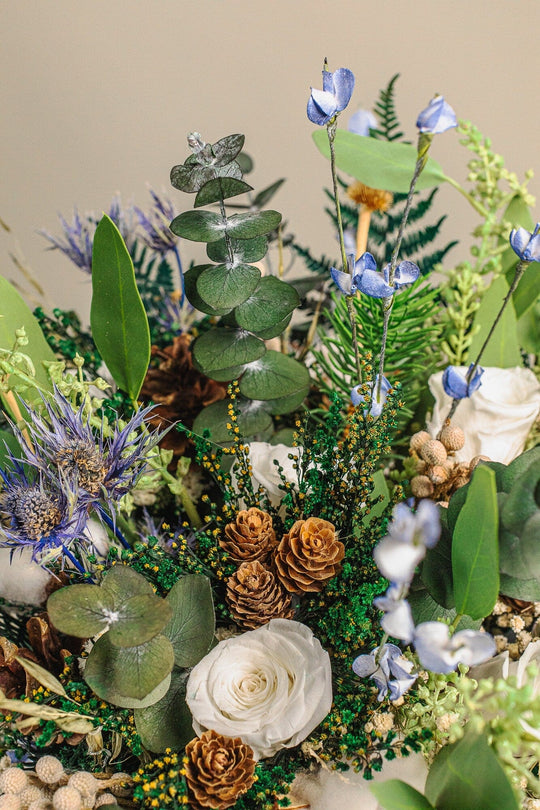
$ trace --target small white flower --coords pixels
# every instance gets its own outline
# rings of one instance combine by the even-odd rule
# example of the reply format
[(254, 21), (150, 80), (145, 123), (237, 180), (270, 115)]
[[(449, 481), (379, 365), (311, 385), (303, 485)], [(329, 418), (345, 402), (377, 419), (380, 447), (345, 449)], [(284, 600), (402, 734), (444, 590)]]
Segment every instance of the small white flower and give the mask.
[[(251, 476), (252, 484), (255, 492), (260, 485), (266, 490), (269, 500), (273, 506), (278, 506), (285, 495), (285, 490), (281, 488), (284, 483), (279, 472), (281, 466), (285, 481), (289, 482), (294, 488), (298, 488), (298, 472), (294, 465), (299, 463), (300, 447), (290, 447), (283, 444), (272, 445), (266, 442), (252, 442), (247, 445), (249, 452), (249, 458), (252, 469)], [(235, 471), (233, 466), (233, 485), (235, 482)]]
[(496, 645), (493, 638), (488, 634), (468, 629), (457, 632), (451, 636), (448, 625), (435, 621), (422, 623), (415, 628), (414, 645), (422, 666), (431, 671), (445, 674), (455, 670), (459, 663), (471, 666), (478, 664), (492, 657), (496, 651)]

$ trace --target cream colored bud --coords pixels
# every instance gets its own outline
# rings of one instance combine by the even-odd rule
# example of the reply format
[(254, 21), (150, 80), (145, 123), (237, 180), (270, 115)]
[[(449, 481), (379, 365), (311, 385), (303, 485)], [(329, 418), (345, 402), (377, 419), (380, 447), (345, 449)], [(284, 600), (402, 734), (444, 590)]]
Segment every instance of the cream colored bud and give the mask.
[(430, 465), (441, 465), (447, 460), (447, 452), (445, 446), (440, 441), (431, 439), (422, 445), (420, 452), (421, 457)]
[(439, 439), (448, 451), (454, 452), (463, 448), (465, 443), (465, 435), (462, 429), (456, 426), (446, 425), (442, 429), (439, 435)]
[(429, 469), (427, 474), (431, 481), (436, 485), (444, 483), (448, 478), (448, 471), (444, 466), (440, 465), (435, 465)]
[(433, 484), (428, 477), (424, 475), (420, 475), (411, 480), (411, 489), (414, 496), (418, 498), (424, 498), (429, 497), (433, 494), (434, 490)]
[(431, 440), (430, 434), (426, 431), (419, 431), (413, 435), (410, 439), (409, 446), (411, 452), (419, 453), (420, 449), (426, 442)]

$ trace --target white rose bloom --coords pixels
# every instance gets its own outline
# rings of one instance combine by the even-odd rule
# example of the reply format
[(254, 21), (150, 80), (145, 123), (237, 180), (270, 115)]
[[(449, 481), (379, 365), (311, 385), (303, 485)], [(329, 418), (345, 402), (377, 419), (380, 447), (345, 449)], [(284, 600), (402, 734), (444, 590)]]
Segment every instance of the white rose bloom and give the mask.
[[(465, 447), (454, 455), (458, 461), (469, 461), (477, 455), (486, 455), (492, 460), (507, 464), (522, 452), (528, 434), (538, 415), (540, 408), (540, 384), (531, 370), (522, 368), (487, 368), (484, 372), (480, 388), (469, 398), (461, 400), (451, 424), (462, 428), (465, 434)], [(427, 429), (433, 436), (437, 435), (448, 413), (452, 400), (444, 391), (442, 385), (442, 371), (429, 377), (429, 386), (435, 400), (432, 417)], [(467, 369), (462, 367), (464, 374)]]
[[(261, 486), (267, 491), (270, 502), (274, 506), (278, 507), (286, 492), (279, 486), (283, 484), (277, 465), (273, 463), (275, 459), (283, 469), (283, 475), (286, 481), (296, 488), (298, 487), (298, 473), (294, 466), (298, 459), (301, 451), (299, 447), (290, 447), (283, 444), (272, 445), (266, 442), (252, 442), (248, 444), (250, 462), (252, 469), (251, 479), (254, 490)], [(235, 483), (234, 468), (233, 466), (233, 484)], [(295, 458), (290, 459), (289, 454)]]
[(328, 654), (307, 626), (293, 620), (275, 619), (260, 628), (221, 642), (193, 668), (188, 681), (186, 699), (193, 716), (193, 727), (197, 735), (209, 729), (228, 736), (239, 737), (252, 748), (257, 759), (269, 757), (280, 749), (298, 745), (321, 723), (331, 709), (332, 699), (331, 667)]

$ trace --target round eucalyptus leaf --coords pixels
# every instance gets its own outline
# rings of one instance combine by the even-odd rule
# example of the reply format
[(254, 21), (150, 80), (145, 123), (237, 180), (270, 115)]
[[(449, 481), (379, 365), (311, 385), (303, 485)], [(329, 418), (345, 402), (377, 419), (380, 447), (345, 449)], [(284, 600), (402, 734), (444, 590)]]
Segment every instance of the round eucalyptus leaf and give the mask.
[(540, 509), (530, 517), (526, 522), (521, 533), (520, 543), (522, 550), (522, 554), (528, 567), (529, 577), (534, 577), (540, 580), (540, 543), (538, 542), (540, 537)]
[(163, 752), (168, 748), (175, 750), (181, 750), (193, 738), (192, 717), (185, 700), (188, 673), (175, 667), (173, 671), (171, 684), (169, 689), (162, 699), (148, 708), (135, 710), (134, 715), (136, 728), (144, 747), (148, 750), (158, 754)]
[(122, 708), (139, 709), (145, 709), (155, 704), (163, 698), (169, 691), (171, 683), (171, 674), (168, 674), (159, 685), (141, 700), (115, 692), (111, 692), (114, 696), (114, 700), (111, 699), (109, 702)]
[(223, 233), (225, 229), (225, 225), (220, 214), (209, 211), (190, 210), (183, 213), (174, 218), (169, 227), (174, 234), (181, 237), (192, 241), (203, 242), (209, 242), (216, 241), (223, 237)]
[(210, 180), (199, 189), (194, 202), (194, 208), (196, 208), (233, 197), (247, 192), (253, 190), (251, 186), (243, 181), (235, 178), (229, 177), (223, 178), (219, 177)]
[(164, 627), (170, 619), (172, 614), (169, 605), (162, 599), (154, 595), (140, 594), (128, 599), (117, 612), (118, 616), (116, 621), (111, 622), (109, 633), (111, 643), (120, 647), (132, 647), (143, 644), (158, 634)]
[(272, 338), (282, 334), (290, 322), (292, 318), (293, 313), (291, 311), (283, 320), (278, 322), (272, 327), (261, 331), (257, 330), (252, 330), (255, 335), (260, 338), (264, 340), (268, 340)]
[(149, 581), (143, 576), (127, 565), (117, 564), (110, 569), (105, 574), (101, 584), (101, 588), (112, 596), (115, 610), (119, 608), (130, 598), (137, 595), (141, 595), (154, 596), (154, 591)]
[(247, 366), (240, 382), (240, 391), (246, 398), (261, 400), (272, 400), (306, 392), (309, 387), (309, 373), (305, 366), (293, 358), (276, 351), (270, 350), (255, 363)]
[[(282, 218), (280, 213), (270, 210), (253, 213), (252, 212), (235, 214), (227, 219), (226, 228), (228, 235), (237, 239), (249, 239), (274, 231), (279, 225)], [(204, 240), (207, 241), (215, 241), (213, 240)]]
[(252, 158), (245, 152), (241, 152), (237, 157), (237, 161), (240, 166), (242, 170), (243, 174), (248, 174), (253, 170), (254, 166)]
[(211, 379), (217, 382), (228, 382), (239, 379), (245, 368), (244, 364), (239, 366), (235, 366), (228, 368), (217, 370), (212, 371), (211, 375)]
[(110, 617), (114, 610), (114, 602), (113, 597), (99, 586), (87, 584), (77, 584), (68, 586), (52, 593), (47, 601), (47, 611), (53, 624), (60, 632), (73, 636), (83, 638), (91, 638), (106, 629), (110, 622)]
[(253, 332), (258, 332), (272, 329), (286, 318), (295, 308), (300, 303), (300, 299), (295, 289), (290, 285), (273, 276), (266, 276), (261, 279), (256, 289), (241, 303), (237, 307), (235, 314), (238, 325), (243, 328)]
[(275, 415), (285, 414), (295, 410), (301, 406), (309, 391), (309, 382), (304, 388), (297, 392), (288, 396), (271, 399), (263, 401), (265, 408), (270, 414)]
[(218, 327), (210, 330), (196, 339), (193, 345), (193, 355), (194, 361), (199, 369), (209, 376), (215, 371), (249, 363), (259, 359), (265, 354), (266, 348), (263, 341), (240, 329), (230, 329)]
[(202, 574), (189, 574), (181, 577), (173, 586), (165, 599), (170, 610), (171, 617), (163, 632), (171, 642), (173, 646), (176, 666), (185, 668), (195, 666), (209, 650), (214, 638), (215, 624), (215, 619), (212, 593), (209, 579)]
[(232, 266), (228, 264), (210, 265), (197, 278), (197, 291), (205, 303), (218, 310), (228, 309), (236, 307), (246, 301), (258, 287), (261, 276), (259, 268), (246, 264), (238, 264)]
[[(223, 400), (205, 407), (196, 418), (193, 427), (193, 431), (201, 436), (205, 430), (209, 431), (211, 440), (219, 444), (230, 443), (233, 438), (232, 432), (225, 427), (230, 423), (228, 408), (229, 400)], [(253, 403), (238, 398), (235, 403), (239, 411), (238, 424), (241, 435), (245, 437), (263, 433), (272, 427), (272, 419), (261, 403)]]
[(203, 167), (193, 162), (188, 164), (187, 160), (185, 164), (174, 166), (171, 171), (170, 176), (171, 183), (173, 187), (187, 193), (195, 193), (203, 184), (214, 178), (214, 172), (212, 168), (207, 167)]
[[(265, 236), (260, 236), (250, 239), (229, 239), (235, 264), (244, 262), (247, 263), (260, 261), (266, 255), (267, 249), (267, 240)], [(221, 238), (220, 240), (207, 244), (207, 255), (213, 261), (221, 263), (230, 261), (230, 257), (226, 240)]]
[(194, 308), (206, 314), (218, 316), (228, 313), (229, 309), (217, 310), (212, 307), (203, 300), (197, 290), (197, 281), (202, 272), (208, 268), (214, 267), (210, 263), (203, 265), (198, 265), (191, 268), (184, 273), (184, 280), (186, 296)]
[(244, 144), (245, 138), (244, 134), (235, 134), (224, 137), (212, 145), (211, 149), (213, 156), (212, 162), (214, 166), (225, 166), (235, 159), (242, 149)]

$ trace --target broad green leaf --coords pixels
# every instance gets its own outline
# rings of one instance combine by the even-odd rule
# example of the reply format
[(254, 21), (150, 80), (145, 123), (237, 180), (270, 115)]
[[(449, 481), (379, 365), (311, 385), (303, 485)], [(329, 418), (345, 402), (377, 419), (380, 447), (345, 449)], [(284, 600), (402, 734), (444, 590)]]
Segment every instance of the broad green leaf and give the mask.
[(210, 376), (214, 380), (218, 382), (228, 382), (234, 380), (239, 379), (245, 368), (245, 365), (238, 365), (240, 366), (235, 366), (217, 370), (213, 370)]
[(154, 596), (154, 591), (150, 582), (143, 576), (127, 565), (116, 564), (105, 573), (103, 580), (101, 584), (101, 588), (109, 593), (113, 599), (114, 609), (119, 609), (127, 599), (137, 595), (141, 595)]
[(136, 285), (133, 262), (117, 227), (108, 216), (104, 215), (97, 227), (93, 242), (92, 265), (92, 299), (90, 316), (93, 337), (99, 352), (118, 386), (129, 395), (132, 400), (136, 400), (142, 386), (149, 364), (151, 343), (147, 317)]
[(261, 277), (260, 271), (257, 267), (247, 264), (221, 264), (213, 265), (202, 271), (197, 280), (197, 291), (204, 302), (216, 310), (228, 310), (241, 304), (246, 301), (258, 287)]
[(16, 655), (15, 659), (23, 669), (27, 672), (39, 683), (47, 689), (55, 694), (68, 698), (68, 696), (61, 682), (49, 671), (33, 661)]
[(414, 788), (400, 780), (394, 779), (383, 782), (372, 783), (369, 787), (372, 794), (376, 797), (379, 804), (385, 810), (434, 810), (433, 805), (420, 793)]
[(540, 582), (537, 578), (525, 579), (519, 579), (501, 572), (500, 579), (500, 592), (505, 595), (514, 598), (533, 602), (540, 601)]
[(144, 709), (153, 705), (163, 698), (167, 693), (170, 687), (171, 679), (171, 674), (168, 674), (153, 690), (140, 700), (133, 697), (127, 696), (110, 688), (108, 694), (111, 696), (109, 702), (122, 708), (137, 709)]
[[(0, 349), (12, 350), (15, 340), (15, 331), (23, 326), (29, 343), (21, 348), (22, 352), (30, 357), (34, 367), (36, 382), (46, 391), (52, 391), (52, 385), (43, 362), (53, 362), (57, 360), (45, 338), (37, 320), (19, 293), (4, 277), (0, 276)], [(10, 382), (29, 404), (42, 401), (36, 389), (28, 386), (18, 377)]]
[(435, 601), (445, 608), (450, 609), (454, 607), (453, 579), (452, 568), (452, 535), (447, 529), (443, 528), (438, 543), (432, 548), (427, 549), (426, 555), (421, 568), (421, 578), (428, 591)]
[[(417, 150), (415, 145), (398, 142), (389, 142), (361, 136), (344, 130), (336, 130), (335, 145), (336, 164), (338, 168), (369, 186), (394, 192), (408, 193), (417, 158)], [(436, 186), (447, 180), (440, 165), (430, 157), (415, 187), (419, 190)], [(331, 157), (326, 129), (320, 129), (313, 134), (314, 142), (321, 153), (326, 157)]]
[(292, 319), (293, 312), (290, 312), (284, 319), (278, 322), (272, 327), (262, 330), (252, 330), (257, 337), (267, 340), (282, 334)]
[(538, 458), (526, 468), (526, 472), (519, 476), (510, 490), (501, 510), (501, 521), (506, 528), (520, 534), (526, 521), (540, 509), (539, 497), (540, 489), (540, 458)]
[(210, 315), (220, 316), (230, 311), (230, 307), (222, 310), (216, 310), (204, 301), (200, 295), (197, 288), (197, 282), (199, 277), (206, 269), (214, 267), (212, 264), (196, 265), (184, 273), (184, 280), (186, 296), (195, 309)]
[[(267, 249), (267, 239), (265, 235), (247, 239), (230, 239), (229, 243), (231, 247), (235, 264), (256, 262), (262, 259), (266, 255)], [(222, 239), (208, 244), (206, 249), (208, 257), (213, 261), (219, 263), (230, 262), (230, 257), (226, 239)]]
[[(540, 355), (540, 301), (537, 300), (534, 305), (524, 311), (517, 321), (517, 335), (519, 344), (526, 352), (531, 354)], [(529, 269), (535, 266), (530, 264)]]
[(208, 651), (214, 638), (215, 622), (212, 594), (209, 579), (201, 574), (190, 574), (182, 577), (176, 582), (167, 596), (166, 601), (171, 610), (172, 617), (163, 631), (164, 635), (170, 640), (173, 646), (176, 665), (180, 667), (194, 667)]
[(191, 162), (189, 157), (184, 164), (173, 167), (171, 171), (171, 184), (176, 188), (182, 191), (189, 193), (197, 192), (204, 184), (216, 178), (216, 176), (223, 177), (232, 177), (240, 180), (242, 177), (242, 172), (238, 163), (234, 161), (223, 167), (209, 166), (204, 166), (195, 162)]
[(202, 372), (211, 377), (213, 371), (253, 362), (265, 355), (266, 349), (263, 341), (249, 334), (244, 330), (218, 327), (210, 330), (196, 339), (193, 345), (193, 358), (196, 365)]
[(114, 603), (111, 595), (98, 586), (87, 584), (76, 584), (61, 589), (52, 593), (47, 602), (47, 611), (54, 626), (61, 632), (75, 637), (88, 638), (93, 637), (108, 627), (111, 614), (114, 610)]
[(228, 218), (226, 227), (228, 235), (236, 239), (251, 239), (271, 232), (279, 226), (282, 218), (280, 213), (272, 210), (268, 210), (255, 213), (242, 213), (236, 214)]
[[(289, 395), (261, 401), (260, 404), (269, 414), (278, 415), (288, 413), (299, 408), (302, 404), (309, 391), (309, 385), (308, 385)], [(254, 399), (254, 403), (258, 402)]]
[[(538, 299), (539, 294), (538, 277), (538, 269), (535, 262), (528, 267), (513, 294), (513, 303), (517, 318), (520, 319), (525, 313)], [(534, 228), (534, 221), (530, 210), (521, 196), (516, 195), (510, 202), (503, 215), (503, 220), (509, 223), (512, 228), (523, 227), (532, 232)], [(501, 273), (505, 274), (509, 287), (512, 282), (518, 258), (508, 241), (510, 230), (506, 238), (501, 238), (502, 243), (506, 242), (507, 247), (501, 257)]]
[[(228, 400), (223, 400), (205, 407), (196, 418), (192, 429), (197, 435), (202, 435), (205, 430), (209, 431), (211, 440), (219, 444), (232, 442), (232, 435), (226, 426), (230, 421), (228, 410)], [(255, 403), (241, 399), (236, 399), (235, 404), (239, 410), (238, 425), (241, 436), (250, 437), (267, 431), (272, 425), (272, 420), (267, 410), (263, 406), (267, 403)]]
[(164, 600), (154, 595), (139, 594), (130, 598), (116, 612), (117, 618), (111, 622), (109, 630), (110, 642), (116, 646), (125, 647), (132, 647), (143, 644), (158, 634), (167, 623), (171, 615), (170, 608)]
[(534, 577), (540, 581), (540, 545), (539, 541), (540, 535), (540, 508), (526, 522), (521, 533), (520, 543), (522, 550), (522, 554), (528, 569), (530, 577)]
[(497, 599), (499, 588), (498, 513), (497, 497), (494, 472), (484, 465), (479, 465), (474, 472), (469, 487), (465, 503), (457, 519), (452, 539), (452, 568), (455, 605), (458, 612), (479, 619), (489, 615)]
[(213, 144), (211, 150), (214, 157), (212, 164), (216, 166), (223, 166), (227, 165), (236, 158), (244, 146), (245, 138), (244, 134), (234, 134), (225, 137)]
[(145, 709), (136, 709), (134, 715), (136, 728), (144, 747), (148, 750), (158, 754), (163, 752), (168, 748), (175, 750), (181, 750), (194, 736), (192, 725), (192, 717), (185, 700), (186, 691), (187, 673), (175, 667), (173, 670), (170, 688), (160, 701)]
[(181, 237), (192, 241), (203, 242), (212, 242), (222, 238), (225, 229), (225, 225), (220, 214), (214, 212), (193, 210), (184, 212), (173, 219), (169, 227), (173, 233)]
[(10, 453), (16, 458), (20, 458), (22, 454), (21, 448), (16, 438), (12, 432), (7, 430), (0, 430), (0, 467), (4, 467)]
[(268, 400), (300, 393), (302, 391), (307, 391), (309, 387), (309, 373), (305, 366), (294, 359), (279, 352), (270, 350), (256, 363), (247, 367), (240, 382), (240, 392), (249, 399)]
[(102, 699), (115, 704), (115, 698), (122, 697), (139, 701), (145, 698), (158, 687), (171, 672), (174, 662), (174, 653), (170, 640), (163, 635), (156, 636), (145, 644), (132, 647), (116, 647), (110, 641), (109, 634), (105, 634), (96, 641), (87, 659), (85, 669), (85, 679), (94, 692)]
[[(506, 307), (500, 320), (480, 360), (483, 366), (493, 366), (503, 368), (513, 367), (521, 364), (521, 357), (517, 335), (516, 317), (514, 309), (509, 302)], [(484, 295), (475, 316), (474, 325), (478, 325), (479, 329), (473, 337), (468, 356), (472, 358), (476, 357), (485, 340), (500, 309), (509, 288), (503, 277), (497, 277), (492, 283)]]
[(427, 797), (438, 810), (515, 810), (519, 810), (515, 795), (501, 764), (484, 736), (468, 731), (460, 741), (451, 745), (444, 746), (434, 760), (429, 771), (425, 789)]
[(290, 285), (273, 276), (266, 276), (260, 280), (259, 284), (245, 300), (236, 308), (235, 316), (239, 326), (253, 332), (267, 331), (285, 319), (300, 303), (300, 299), (295, 289)]
[(235, 178), (223, 178), (219, 177), (211, 180), (206, 183), (199, 189), (194, 202), (194, 208), (196, 208), (233, 197), (247, 192), (253, 190), (251, 186), (243, 181)]
[(244, 152), (242, 152), (237, 155), (237, 161), (241, 168), (243, 173), (247, 174), (253, 171), (254, 166), (253, 161), (249, 155)]
[[(455, 608), (447, 609), (434, 600), (425, 587), (415, 577), (408, 599), (412, 612), (415, 624), (419, 624), (425, 622), (441, 620), (449, 624), (453, 623), (457, 615)], [(478, 630), (481, 626), (482, 620), (474, 620), (469, 616), (462, 616), (455, 630), (470, 629)]]
[[(509, 493), (516, 482), (529, 468), (534, 463), (540, 460), (540, 444), (517, 456), (509, 465), (501, 465), (500, 486), (499, 483), (499, 478), (497, 478), (497, 488)], [(488, 466), (492, 467), (496, 462), (490, 462)]]

